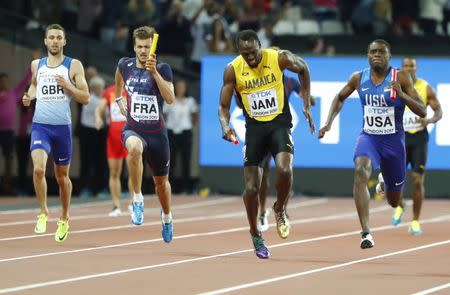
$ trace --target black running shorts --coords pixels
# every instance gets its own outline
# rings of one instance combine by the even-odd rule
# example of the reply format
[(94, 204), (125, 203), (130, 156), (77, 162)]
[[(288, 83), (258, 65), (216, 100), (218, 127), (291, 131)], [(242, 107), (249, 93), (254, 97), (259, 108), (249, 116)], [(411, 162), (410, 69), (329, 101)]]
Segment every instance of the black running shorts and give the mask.
[(428, 144), (429, 136), (426, 129), (412, 134), (405, 132), (406, 160), (406, 165), (411, 164), (411, 169), (415, 172), (420, 174), (424, 174), (427, 157)]
[(250, 124), (247, 125), (246, 134), (246, 146), (244, 154), (244, 166), (261, 166), (261, 163), (269, 152), (274, 158), (279, 152), (288, 152), (292, 154), (294, 153), (294, 145), (291, 134), (290, 128), (276, 123), (266, 122), (268, 123)]

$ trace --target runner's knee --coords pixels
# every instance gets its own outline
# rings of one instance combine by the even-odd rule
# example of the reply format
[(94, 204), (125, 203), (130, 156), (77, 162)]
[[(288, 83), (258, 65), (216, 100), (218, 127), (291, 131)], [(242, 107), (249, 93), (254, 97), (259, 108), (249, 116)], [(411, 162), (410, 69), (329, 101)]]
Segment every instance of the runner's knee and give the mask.
[(412, 185), (414, 189), (419, 188), (423, 185), (423, 175), (415, 173), (413, 173), (412, 176)]
[(356, 164), (354, 172), (355, 180), (356, 181), (361, 181), (368, 182), (370, 175), (370, 167), (361, 163), (357, 163), (359, 164)]
[(392, 207), (395, 208), (399, 206), (400, 202), (399, 203), (399, 198), (394, 198), (390, 197), (392, 198), (387, 197), (388, 204)]
[(292, 169), (289, 167), (279, 167), (281, 168), (277, 168), (277, 170), (279, 177), (284, 178), (291, 178), (292, 176)]
[(55, 175), (55, 177), (57, 181), (57, 183), (61, 186), (65, 184), (71, 180), (69, 179), (68, 175)]
[(258, 190), (256, 186), (257, 185), (246, 185), (245, 191), (245, 195), (249, 197), (254, 197), (256, 198), (258, 194)]
[(38, 178), (42, 178), (45, 177), (45, 169), (41, 167), (34, 167), (33, 169), (33, 173), (34, 177)]
[(130, 147), (128, 149), (128, 153), (129, 157), (134, 159), (139, 158), (141, 157), (142, 153), (142, 148), (140, 146), (136, 145), (130, 145)]

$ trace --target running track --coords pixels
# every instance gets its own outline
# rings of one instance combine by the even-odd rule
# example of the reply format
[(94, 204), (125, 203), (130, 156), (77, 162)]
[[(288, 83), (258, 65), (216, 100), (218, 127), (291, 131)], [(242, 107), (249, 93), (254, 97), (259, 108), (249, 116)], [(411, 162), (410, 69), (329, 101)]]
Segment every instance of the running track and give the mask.
[[(154, 196), (146, 196), (144, 225), (132, 226), (128, 216), (113, 218), (107, 217), (111, 204), (107, 201), (73, 205), (71, 211), (70, 233), (64, 244), (57, 244), (54, 240), (59, 207), (51, 208), (48, 233), (40, 236), (33, 234), (36, 209), (23, 209), (37, 202), (31, 198), (0, 198), (0, 243), (0, 294), (62, 294), (66, 295), (103, 294), (356, 294), (450, 294), (450, 200), (425, 200), (422, 219), (423, 235), (415, 237), (406, 233), (411, 214), (411, 206), (407, 207), (403, 223), (396, 227), (390, 226), (391, 210), (384, 201), (371, 201), (371, 223), (376, 245), (371, 249), (363, 250), (359, 249), (360, 229), (352, 198), (317, 198), (297, 197), (291, 199), (288, 210), (292, 226), (291, 235), (285, 241), (279, 238), (274, 227), (274, 217), (270, 215), (271, 228), (264, 235), (271, 252), (270, 260), (260, 260), (253, 253), (243, 203), (240, 197), (212, 197), (205, 199), (177, 196), (173, 197), (174, 239), (169, 245), (161, 240), (158, 202)], [(267, 204), (272, 204), (275, 199), (269, 199)]]

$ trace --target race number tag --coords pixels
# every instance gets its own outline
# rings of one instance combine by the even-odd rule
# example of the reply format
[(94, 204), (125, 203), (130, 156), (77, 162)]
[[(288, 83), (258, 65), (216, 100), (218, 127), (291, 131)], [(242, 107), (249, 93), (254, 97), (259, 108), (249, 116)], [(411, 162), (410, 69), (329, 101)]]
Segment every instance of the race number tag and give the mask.
[(271, 115), (277, 113), (279, 108), (278, 103), (277, 97), (275, 89), (270, 89), (252, 93), (248, 94), (247, 97), (250, 109), (250, 115), (253, 117), (258, 117)]
[(38, 84), (40, 88), (39, 91), (38, 99), (42, 101), (67, 101), (68, 99), (66, 95), (62, 86), (58, 85), (57, 84), (55, 75), (40, 74), (38, 78)]
[(391, 134), (395, 133), (395, 107), (377, 107), (365, 105), (364, 108), (364, 126), (363, 130), (368, 134), (382, 135)]
[(414, 130), (419, 131), (425, 128), (420, 124), (420, 117), (418, 116), (414, 113), (408, 108), (406, 108), (404, 112), (403, 121), (404, 130), (406, 131), (410, 131)]
[(126, 121), (126, 117), (122, 115), (121, 111), (120, 113), (120, 108), (118, 104), (116, 102), (112, 102), (110, 105), (110, 109), (111, 119), (112, 122), (119, 122)]
[(157, 97), (153, 95), (147, 95), (133, 94), (132, 99), (130, 115), (134, 120), (139, 122), (141, 120), (148, 121), (159, 120), (159, 110), (158, 106)]

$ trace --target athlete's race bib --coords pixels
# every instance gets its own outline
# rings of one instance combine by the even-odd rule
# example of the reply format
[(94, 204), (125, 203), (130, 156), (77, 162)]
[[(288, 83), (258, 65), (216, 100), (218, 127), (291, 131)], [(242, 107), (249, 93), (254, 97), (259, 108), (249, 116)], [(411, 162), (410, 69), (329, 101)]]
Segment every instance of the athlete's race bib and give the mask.
[(248, 94), (247, 97), (250, 109), (250, 115), (253, 117), (258, 117), (271, 115), (277, 113), (279, 108), (278, 101), (275, 89), (270, 89), (252, 93)]
[(414, 130), (419, 131), (424, 129), (420, 122), (420, 117), (418, 116), (408, 108), (406, 108), (404, 112), (403, 121), (404, 130), (406, 131), (410, 131)]
[(118, 104), (116, 102), (112, 102), (110, 105), (110, 109), (111, 119), (112, 122), (119, 122), (126, 121), (126, 117), (120, 112), (120, 108)]
[(395, 111), (394, 107), (377, 107), (365, 105), (364, 108), (364, 124), (363, 131), (369, 134), (382, 135), (391, 134), (395, 133)]
[(65, 101), (68, 99), (64, 92), (63, 88), (60, 86), (56, 84), (43, 84), (45, 85), (40, 85), (41, 89), (38, 99), (42, 101)]
[(148, 121), (159, 120), (159, 110), (158, 106), (157, 97), (153, 95), (148, 95), (132, 94), (132, 100), (130, 114), (132, 118), (136, 121), (142, 121), (140, 120)]

